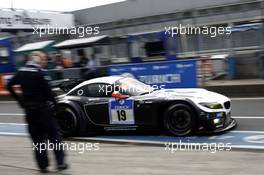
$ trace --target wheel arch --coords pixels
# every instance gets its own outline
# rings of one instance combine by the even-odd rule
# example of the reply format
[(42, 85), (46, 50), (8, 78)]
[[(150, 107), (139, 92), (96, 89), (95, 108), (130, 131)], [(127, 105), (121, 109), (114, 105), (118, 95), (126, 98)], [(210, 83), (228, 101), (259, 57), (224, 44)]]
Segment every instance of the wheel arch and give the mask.
[(83, 111), (82, 110), (81, 106), (75, 102), (69, 101), (63, 101), (65, 102), (60, 102), (58, 103), (58, 107), (66, 107), (71, 109), (76, 114), (80, 121), (79, 120), (79, 125), (78, 134), (81, 134), (86, 132), (86, 128), (87, 124), (85, 119), (85, 115)]
[(71, 109), (78, 115), (83, 119), (84, 118), (84, 114), (80, 106), (74, 102), (70, 101), (65, 101), (67, 102), (60, 102), (58, 103), (58, 107), (67, 107)]

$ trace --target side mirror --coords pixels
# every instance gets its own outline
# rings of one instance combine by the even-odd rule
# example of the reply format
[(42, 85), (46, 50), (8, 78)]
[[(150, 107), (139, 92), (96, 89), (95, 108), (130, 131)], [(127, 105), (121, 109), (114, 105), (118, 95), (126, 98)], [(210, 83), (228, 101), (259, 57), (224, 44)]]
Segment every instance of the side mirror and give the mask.
[(114, 92), (110, 95), (113, 97), (117, 99), (125, 99), (130, 97), (126, 95), (123, 95), (117, 92)]

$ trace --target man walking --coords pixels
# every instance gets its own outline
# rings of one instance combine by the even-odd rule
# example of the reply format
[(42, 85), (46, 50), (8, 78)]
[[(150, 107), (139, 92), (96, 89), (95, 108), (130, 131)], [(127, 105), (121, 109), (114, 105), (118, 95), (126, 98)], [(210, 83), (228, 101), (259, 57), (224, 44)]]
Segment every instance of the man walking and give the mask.
[[(21, 68), (17, 73), (10, 81), (7, 86), (7, 88), (15, 99), (18, 101), (22, 108), (24, 108), (26, 115), (26, 120), (28, 124), (28, 130), (31, 136), (34, 145), (34, 149), (35, 155), (37, 162), (39, 168), (42, 173), (48, 173), (47, 168), (49, 164), (48, 162), (47, 149), (48, 145), (46, 143), (48, 139), (50, 143), (58, 146), (54, 146), (54, 151), (57, 163), (58, 170), (62, 170), (67, 169), (67, 165), (64, 161), (64, 154), (62, 140), (62, 136), (60, 135), (58, 126), (54, 118), (54, 109), (56, 106), (56, 101), (54, 96), (48, 83), (48, 79), (43, 69), (47, 63), (47, 59), (45, 53), (38, 51), (34, 51), (30, 56), (30, 60), (26, 63), (25, 67)], [(14, 85), (20, 85), (22, 90), (22, 95), (20, 96), (16, 94), (13, 88)], [(43, 152), (43, 144), (45, 147)], [(53, 104), (54, 108), (51, 107)]]

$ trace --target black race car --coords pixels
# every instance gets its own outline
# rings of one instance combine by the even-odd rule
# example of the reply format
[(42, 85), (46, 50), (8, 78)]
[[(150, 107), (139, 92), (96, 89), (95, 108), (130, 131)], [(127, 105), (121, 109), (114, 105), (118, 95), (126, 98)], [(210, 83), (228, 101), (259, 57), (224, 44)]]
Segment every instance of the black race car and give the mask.
[(82, 82), (77, 82), (77, 85), (71, 83), (62, 87), (69, 92), (57, 97), (58, 103), (56, 117), (64, 134), (68, 136), (78, 136), (92, 134), (100, 134), (105, 132), (118, 131), (128, 131), (132, 130), (141, 131), (166, 131), (176, 136), (182, 136), (197, 132), (221, 132), (232, 128), (236, 125), (236, 121), (231, 118), (231, 108), (230, 99), (222, 95), (202, 89), (197, 88), (183, 89), (164, 89), (160, 87), (152, 87), (132, 78), (119, 76), (110, 76), (106, 77), (97, 78)]

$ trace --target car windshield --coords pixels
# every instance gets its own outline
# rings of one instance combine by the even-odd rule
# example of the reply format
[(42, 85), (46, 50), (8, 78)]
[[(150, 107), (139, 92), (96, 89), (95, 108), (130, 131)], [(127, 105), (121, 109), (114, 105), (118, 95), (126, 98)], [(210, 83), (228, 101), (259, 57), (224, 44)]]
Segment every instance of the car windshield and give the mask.
[(115, 84), (117, 88), (118, 86), (118, 91), (123, 94), (125, 94), (131, 96), (136, 96), (145, 94), (149, 93), (153, 91), (153, 89), (152, 87), (141, 82), (135, 79), (131, 78), (123, 78), (119, 80)]

